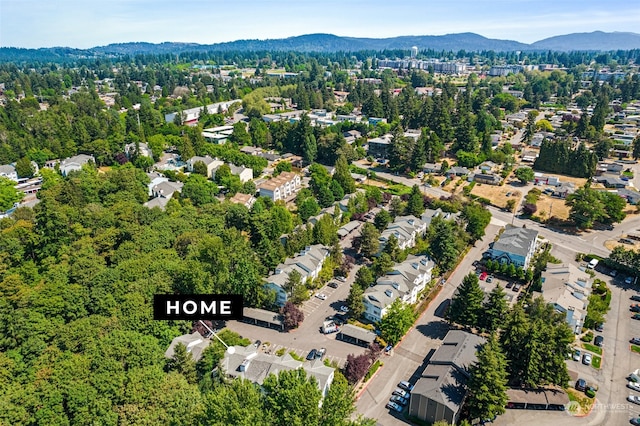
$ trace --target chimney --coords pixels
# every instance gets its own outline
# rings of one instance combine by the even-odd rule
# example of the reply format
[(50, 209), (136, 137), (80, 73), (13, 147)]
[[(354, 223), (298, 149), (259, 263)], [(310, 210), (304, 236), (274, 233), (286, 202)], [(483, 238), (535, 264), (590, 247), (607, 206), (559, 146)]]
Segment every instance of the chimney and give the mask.
[(240, 365), (239, 367), (239, 371), (241, 372), (245, 372), (247, 369), (250, 363), (250, 359), (244, 359)]

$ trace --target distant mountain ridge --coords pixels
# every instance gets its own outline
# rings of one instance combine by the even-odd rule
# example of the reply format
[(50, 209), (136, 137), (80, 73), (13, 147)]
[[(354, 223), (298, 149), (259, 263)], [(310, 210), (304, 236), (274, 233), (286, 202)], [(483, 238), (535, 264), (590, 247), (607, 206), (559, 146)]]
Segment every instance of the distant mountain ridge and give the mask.
[(628, 32), (615, 32), (609, 33), (597, 31), (589, 33), (576, 33), (551, 37), (529, 44), (510, 40), (492, 39), (473, 33), (461, 33), (436, 36), (401, 36), (389, 38), (369, 38), (343, 37), (330, 34), (310, 34), (281, 39), (251, 40), (241, 40), (207, 45), (194, 43), (163, 42), (158, 44), (142, 42), (118, 43), (86, 49), (78, 49), (63, 47), (33, 49), (11, 48), (0, 48), (0, 61), (26, 61), (30, 60), (51, 61), (61, 61), (100, 56), (148, 54), (174, 54), (183, 52), (248, 51), (279, 51), (324, 52), (398, 49), (409, 50), (413, 45), (422, 50), (429, 49), (440, 51), (479, 51), (490, 50), (503, 52), (508, 51), (552, 50), (559, 51), (600, 51), (640, 49), (640, 34)]

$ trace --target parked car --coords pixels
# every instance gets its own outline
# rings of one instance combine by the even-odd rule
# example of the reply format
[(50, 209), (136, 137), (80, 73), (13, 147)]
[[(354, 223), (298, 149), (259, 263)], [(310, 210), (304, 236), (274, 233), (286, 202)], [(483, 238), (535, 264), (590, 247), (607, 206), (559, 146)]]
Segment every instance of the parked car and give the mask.
[(413, 385), (407, 381), (402, 381), (398, 383), (398, 387), (399, 387), (407, 391), (407, 392), (411, 392), (414, 386), (415, 385)]
[(617, 270), (613, 269), (609, 272), (609, 275), (612, 277), (616, 277), (617, 275)]
[(346, 278), (342, 276), (339, 276), (335, 278), (337, 279), (337, 280), (341, 282), (346, 282)]
[(578, 379), (575, 386), (576, 390), (583, 391), (586, 389), (586, 381), (583, 379)]
[(630, 276), (625, 279), (625, 284), (632, 284), (634, 280), (634, 277)]
[(632, 418), (630, 421), (631, 424), (637, 426), (639, 426), (640, 424), (640, 418)]
[(640, 345), (640, 337), (635, 337), (630, 340), (630, 342), (633, 344)]
[(604, 340), (603, 336), (599, 335), (597, 336), (596, 336), (594, 340), (594, 344), (599, 347), (602, 347), (603, 345), (603, 340)]
[(508, 289), (512, 287), (514, 283), (513, 282), (509, 282), (506, 284), (506, 288)]
[(631, 305), (630, 308), (631, 311), (634, 312), (640, 312), (640, 305)]
[(632, 319), (639, 320), (640, 320), (640, 314), (637, 313), (633, 315), (632, 318)]
[(400, 413), (403, 411), (403, 407), (393, 402), (389, 402), (386, 404), (386, 408), (396, 412), (399, 413)]
[(583, 354), (582, 363), (586, 365), (591, 365), (592, 359), (592, 355), (588, 353)]
[(321, 300), (326, 300), (327, 298), (327, 297), (324, 293), (323, 293), (316, 294), (316, 297)]
[(256, 340), (254, 343), (254, 347), (258, 348), (260, 347), (262, 343), (261, 340)]
[(635, 301), (639, 301), (640, 303), (640, 295), (633, 295), (632, 297), (631, 295), (631, 300)]
[(486, 282), (488, 283), (491, 283), (493, 280), (493, 276), (489, 276), (486, 278)]
[(316, 357), (316, 353), (317, 353), (316, 349), (312, 349), (309, 353), (306, 358), (306, 360), (310, 361), (315, 359)]
[(519, 284), (515, 284), (512, 289), (512, 291), (517, 292), (519, 292), (520, 288), (520, 285)]
[(628, 401), (633, 403), (638, 404), (640, 405), (640, 397), (633, 395), (629, 395), (627, 398)]
[(486, 272), (482, 272), (479, 277), (479, 281), (480, 279), (481, 281), (486, 279), (488, 275), (488, 273)]
[(345, 313), (349, 312), (349, 308), (345, 305), (343, 305), (340, 308), (339, 307), (340, 311)]
[(402, 406), (405, 406), (408, 402), (408, 400), (399, 396), (398, 396), (395, 395), (390, 398), (390, 401)]
[(627, 384), (627, 387), (631, 389), (636, 391), (640, 391), (640, 383), (636, 383), (636, 382), (629, 381)]
[(582, 355), (580, 350), (575, 350), (574, 354), (573, 355), (573, 360), (576, 361), (580, 361)]
[(316, 350), (315, 358), (317, 359), (321, 359), (326, 353), (326, 348), (321, 348), (318, 350)]
[(408, 398), (409, 397), (409, 393), (403, 389), (397, 388), (391, 393), (394, 395), (400, 396), (404, 398)]
[(599, 332), (603, 332), (604, 328), (604, 324), (602, 323), (598, 323), (595, 328), (595, 330)]
[(328, 283), (328, 286), (335, 289), (339, 286), (337, 282), (333, 281), (332, 281)]

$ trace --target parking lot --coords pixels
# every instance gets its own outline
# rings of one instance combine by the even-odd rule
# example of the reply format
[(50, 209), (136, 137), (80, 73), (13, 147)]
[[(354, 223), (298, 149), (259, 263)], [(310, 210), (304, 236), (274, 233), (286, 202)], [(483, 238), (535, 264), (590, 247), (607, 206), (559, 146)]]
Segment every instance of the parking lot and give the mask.
[(325, 359), (337, 362), (339, 366), (343, 366), (349, 354), (358, 355), (365, 352), (366, 348), (347, 343), (336, 339), (336, 333), (324, 334), (319, 331), (325, 319), (341, 312), (340, 308), (344, 305), (359, 265), (356, 265), (343, 282), (334, 279), (332, 281), (338, 284), (337, 288), (333, 288), (326, 284), (314, 294), (323, 294), (327, 297), (324, 301), (314, 295), (300, 306), (305, 318), (300, 327), (289, 332), (284, 332), (238, 321), (229, 321), (226, 327), (253, 341), (258, 340), (270, 343), (267, 351), (273, 354), (285, 347), (287, 352), (291, 351), (302, 357), (306, 357), (311, 349), (319, 349), (323, 347), (327, 349)]

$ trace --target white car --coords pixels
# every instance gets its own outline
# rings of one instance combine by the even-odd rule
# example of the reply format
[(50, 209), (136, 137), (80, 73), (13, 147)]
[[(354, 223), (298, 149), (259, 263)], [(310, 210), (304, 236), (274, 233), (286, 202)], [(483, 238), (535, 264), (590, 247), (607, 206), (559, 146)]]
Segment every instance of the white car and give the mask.
[(629, 395), (627, 398), (628, 401), (633, 403), (638, 404), (640, 405), (640, 397), (638, 396), (633, 395)]
[(629, 381), (627, 384), (627, 387), (631, 389), (636, 391), (640, 391), (640, 383), (636, 383), (636, 382)]
[(327, 298), (327, 296), (325, 294), (321, 293), (317, 294), (316, 293), (316, 297), (322, 300), (326, 300)]
[(592, 355), (588, 353), (587, 353), (583, 355), (582, 363), (586, 365), (591, 365), (592, 359)]
[(634, 280), (634, 278), (630, 276), (625, 279), (625, 284), (632, 284)]
[(349, 308), (345, 305), (343, 305), (340, 307), (340, 311), (345, 313), (349, 312)]

